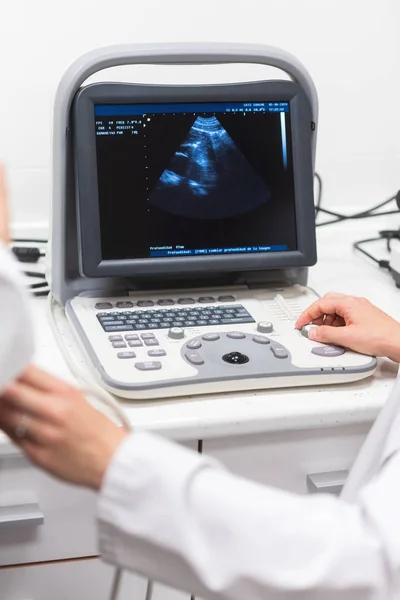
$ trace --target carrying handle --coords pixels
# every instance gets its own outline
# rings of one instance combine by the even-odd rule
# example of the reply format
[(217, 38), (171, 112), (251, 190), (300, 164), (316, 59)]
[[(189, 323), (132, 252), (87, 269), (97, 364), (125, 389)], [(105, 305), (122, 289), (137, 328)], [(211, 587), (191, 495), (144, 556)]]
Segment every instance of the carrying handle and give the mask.
[(63, 123), (67, 127), (71, 103), (80, 86), (92, 75), (101, 70), (117, 66), (141, 64), (166, 65), (184, 65), (229, 64), (236, 63), (259, 64), (275, 67), (285, 72), (302, 87), (310, 103), (312, 118), (315, 125), (315, 134), (313, 138), (313, 163), (315, 158), (316, 134), (318, 119), (318, 97), (313, 80), (301, 62), (291, 54), (281, 49), (270, 46), (253, 44), (197, 43), (165, 43), (161, 44), (139, 44), (117, 45), (99, 48), (84, 54), (71, 64), (65, 73), (58, 87), (55, 100), (55, 125), (62, 130)]

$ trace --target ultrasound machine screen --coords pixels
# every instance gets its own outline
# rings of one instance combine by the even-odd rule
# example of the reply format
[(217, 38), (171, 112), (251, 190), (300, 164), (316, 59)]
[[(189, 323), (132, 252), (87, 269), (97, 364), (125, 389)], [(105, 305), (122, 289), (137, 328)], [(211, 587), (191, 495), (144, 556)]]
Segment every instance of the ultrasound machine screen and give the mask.
[(144, 259), (178, 257), (192, 257), (292, 251), (297, 249), (290, 105), (288, 101), (251, 101), (247, 102), (190, 102), (143, 104), (94, 104), (99, 214), (101, 238), (102, 260)]

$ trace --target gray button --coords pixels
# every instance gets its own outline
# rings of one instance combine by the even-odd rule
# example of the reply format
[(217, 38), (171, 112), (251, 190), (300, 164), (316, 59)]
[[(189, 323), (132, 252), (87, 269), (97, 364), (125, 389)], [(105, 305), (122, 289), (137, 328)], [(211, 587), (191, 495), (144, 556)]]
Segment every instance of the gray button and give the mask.
[(259, 344), (263, 344), (265, 345), (270, 344), (270, 340), (267, 338), (263, 336), (255, 336), (251, 339), (253, 339), (253, 341)]
[(204, 360), (198, 352), (194, 351), (190, 351), (185, 353), (186, 358), (191, 364), (196, 365), (202, 365), (204, 364)]
[(104, 331), (109, 332), (122, 331), (133, 330), (133, 326), (131, 325), (110, 325), (104, 327)]
[(134, 352), (128, 351), (124, 351), (126, 352), (119, 352), (116, 356), (120, 359), (131, 359), (136, 358), (136, 354)]
[(157, 346), (159, 345), (159, 341), (155, 338), (148, 338), (144, 339), (144, 344), (147, 346)]
[(127, 346), (125, 342), (123, 341), (116, 341), (118, 342), (113, 342), (112, 345), (115, 348), (126, 348)]
[(202, 344), (200, 340), (192, 340), (187, 343), (187, 348), (191, 350), (196, 350), (202, 347)]
[(147, 354), (151, 357), (157, 357), (166, 356), (167, 352), (163, 349), (152, 349), (154, 350), (149, 350)]
[(173, 326), (175, 327), (170, 328), (168, 333), (168, 337), (172, 339), (177, 339), (175, 340), (183, 339), (184, 337), (184, 331), (181, 327), (177, 326)]
[(146, 333), (144, 333), (140, 336), (142, 339), (155, 338), (155, 334), (150, 332)]
[(133, 303), (130, 301), (120, 301), (116, 303), (116, 307), (119, 308), (131, 308), (133, 307)]
[(268, 321), (262, 321), (257, 324), (257, 331), (261, 333), (270, 333), (272, 332), (274, 328), (272, 323)]
[(176, 304), (175, 303), (173, 299), (161, 299), (157, 301), (157, 305), (164, 306)]
[(160, 370), (162, 367), (162, 363), (159, 361), (148, 361), (144, 362), (139, 362), (135, 364), (135, 366), (138, 370), (143, 371)]
[(205, 341), (216, 341), (220, 339), (220, 337), (218, 334), (214, 333), (207, 333), (202, 336), (202, 339)]
[(327, 357), (334, 357), (343, 355), (345, 353), (345, 349), (335, 346), (319, 346), (321, 347), (316, 347), (312, 348), (311, 353), (318, 356)]
[(178, 299), (178, 303), (182, 305), (194, 304), (195, 302), (196, 301), (192, 298), (188, 298), (190, 297), (186, 298), (180, 298)]
[(138, 334), (128, 334), (124, 336), (127, 341), (134, 340), (139, 340), (139, 338)]
[(139, 347), (143, 346), (142, 342), (138, 339), (136, 340), (129, 340), (128, 343), (129, 347)]
[(223, 302), (233, 302), (235, 301), (235, 297), (231, 295), (226, 295), (224, 296), (220, 296), (218, 297), (218, 301)]
[(154, 306), (154, 302), (150, 300), (142, 300), (137, 302), (137, 306), (142, 307), (147, 307)]
[(271, 349), (271, 350), (273, 354), (276, 358), (283, 359), (288, 358), (288, 353), (286, 349), (282, 346), (275, 346), (277, 347), (272, 346)]
[(317, 325), (311, 324), (307, 325), (306, 325), (301, 328), (301, 335), (306, 338), (308, 338), (308, 334), (310, 330), (317, 327)]
[(110, 309), (114, 307), (113, 306), (112, 303), (106, 302), (98, 302), (100, 303), (96, 303), (95, 308), (98, 310)]
[(199, 303), (211, 303), (215, 302), (215, 298), (211, 296), (206, 296), (202, 297), (199, 297), (198, 300)]
[(123, 341), (123, 339), (122, 335), (110, 335), (109, 338), (110, 342), (118, 342)]
[(243, 339), (247, 336), (243, 333), (241, 332), (237, 332), (236, 331), (232, 332), (229, 332), (227, 335), (228, 338), (235, 339)]

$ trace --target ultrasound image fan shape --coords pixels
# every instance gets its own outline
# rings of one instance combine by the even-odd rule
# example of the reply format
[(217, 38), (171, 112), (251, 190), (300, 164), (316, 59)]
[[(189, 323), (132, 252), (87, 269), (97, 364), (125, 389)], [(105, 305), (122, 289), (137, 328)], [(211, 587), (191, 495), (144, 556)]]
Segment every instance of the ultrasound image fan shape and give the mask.
[(271, 195), (269, 188), (263, 180), (255, 171), (215, 116), (210, 117), (197, 117), (187, 136), (173, 156), (167, 168), (162, 174), (149, 197), (151, 203), (163, 210), (184, 217), (202, 219), (218, 219), (238, 216), (256, 208), (268, 201)]

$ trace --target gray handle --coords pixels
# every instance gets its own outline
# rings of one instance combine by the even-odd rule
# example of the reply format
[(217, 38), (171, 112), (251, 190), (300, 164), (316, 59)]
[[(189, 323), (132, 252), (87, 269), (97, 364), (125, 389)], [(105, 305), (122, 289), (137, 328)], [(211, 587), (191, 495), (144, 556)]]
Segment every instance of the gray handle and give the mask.
[(349, 472), (345, 470), (317, 473), (307, 475), (307, 488), (310, 493), (328, 493), (338, 495), (340, 494), (342, 490)]
[(7, 506), (0, 506), (0, 530), (9, 529), (15, 527), (19, 527), (23, 526), (28, 527), (36, 527), (44, 523), (44, 515), (38, 504), (34, 503), (26, 504)]

